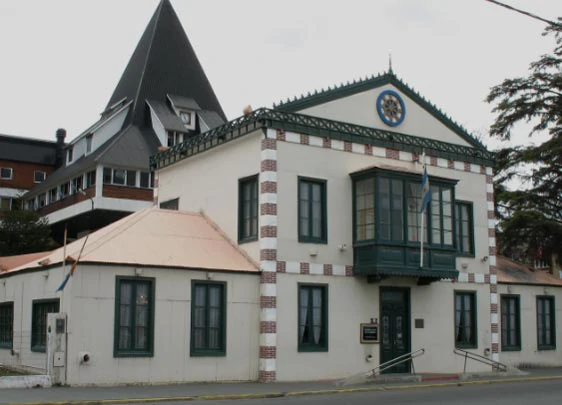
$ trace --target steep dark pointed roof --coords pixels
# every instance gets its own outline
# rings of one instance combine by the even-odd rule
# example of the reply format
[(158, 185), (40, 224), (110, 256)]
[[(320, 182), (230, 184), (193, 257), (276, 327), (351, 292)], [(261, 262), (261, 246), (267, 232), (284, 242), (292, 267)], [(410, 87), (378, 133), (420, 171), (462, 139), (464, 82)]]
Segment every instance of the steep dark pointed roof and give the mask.
[(162, 0), (157, 8), (139, 42), (113, 94), (108, 103), (107, 108), (125, 97), (129, 100), (134, 100), (133, 108), (128, 118), (128, 123), (135, 125), (143, 125), (145, 121), (146, 107), (145, 100), (150, 99), (164, 100), (167, 94), (173, 94), (193, 98), (200, 105), (202, 109), (216, 111), (226, 122), (226, 117), (218, 100), (204, 72), (181, 24), (169, 0)]

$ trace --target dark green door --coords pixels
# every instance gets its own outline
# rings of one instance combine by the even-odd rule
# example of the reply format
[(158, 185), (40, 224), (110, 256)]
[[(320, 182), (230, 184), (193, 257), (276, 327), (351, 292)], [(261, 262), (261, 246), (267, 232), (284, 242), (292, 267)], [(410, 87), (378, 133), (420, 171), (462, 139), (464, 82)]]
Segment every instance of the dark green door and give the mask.
[[(409, 289), (405, 288), (380, 288), (380, 295), (381, 307), (380, 321), (381, 335), (380, 340), (381, 360), (381, 364), (400, 356), (410, 352), (409, 315)], [(406, 373), (410, 371), (410, 362), (404, 362), (382, 372), (385, 373)]]

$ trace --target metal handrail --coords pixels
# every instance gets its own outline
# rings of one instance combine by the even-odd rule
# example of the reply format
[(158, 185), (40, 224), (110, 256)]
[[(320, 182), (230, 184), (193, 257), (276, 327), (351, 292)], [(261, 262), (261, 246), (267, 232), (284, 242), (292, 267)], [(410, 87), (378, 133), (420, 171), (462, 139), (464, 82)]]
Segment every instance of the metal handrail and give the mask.
[(467, 360), (470, 359), (475, 360), (488, 365), (492, 366), (492, 369), (499, 371), (507, 371), (507, 365), (504, 364), (497, 361), (492, 360), (486, 357), (460, 349), (455, 348), (454, 353), (465, 358), (464, 363), (464, 371), (466, 374), (466, 368)]
[(413, 359), (424, 354), (426, 350), (422, 348), (403, 355), (397, 357), (379, 365), (367, 373), (367, 377), (374, 377), (381, 374), (382, 372), (399, 364), (409, 361), (411, 361), (412, 373), (415, 374)]

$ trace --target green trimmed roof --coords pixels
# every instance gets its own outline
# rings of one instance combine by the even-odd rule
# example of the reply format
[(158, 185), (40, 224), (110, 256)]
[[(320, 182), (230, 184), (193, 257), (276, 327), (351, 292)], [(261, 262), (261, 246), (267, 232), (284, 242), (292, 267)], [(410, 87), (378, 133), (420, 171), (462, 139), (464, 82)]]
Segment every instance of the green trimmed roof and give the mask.
[(399, 78), (391, 71), (375, 76), (366, 77), (362, 79), (351, 82), (343, 83), (338, 86), (331, 87), (296, 97), (291, 100), (282, 101), (278, 104), (274, 104), (274, 108), (282, 111), (291, 112), (295, 112), (342, 98), (390, 84), (394, 86), (424, 109), (448, 128), (454, 132), (471, 145), (477, 148), (486, 148), (483, 144), (472, 135), (463, 127), (454, 121), (440, 109), (429, 101)]
[(290, 112), (261, 108), (249, 114), (230, 121), (225, 124), (198, 135), (191, 137), (186, 141), (150, 157), (150, 165), (152, 169), (160, 169), (171, 165), (179, 161), (244, 136), (259, 129), (271, 128), (339, 140), (395, 149), (408, 152), (421, 153), (425, 151), (426, 155), (488, 166), (494, 166), (494, 154), (483, 146), (475, 147), (466, 146), (384, 130)]

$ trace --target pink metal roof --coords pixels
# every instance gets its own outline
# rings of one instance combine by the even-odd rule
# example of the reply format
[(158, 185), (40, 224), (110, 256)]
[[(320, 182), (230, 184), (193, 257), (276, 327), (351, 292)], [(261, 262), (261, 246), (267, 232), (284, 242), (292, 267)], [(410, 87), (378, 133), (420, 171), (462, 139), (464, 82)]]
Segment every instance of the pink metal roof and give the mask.
[[(84, 248), (80, 262), (94, 262), (110, 264), (124, 264), (144, 266), (172, 267), (253, 272), (259, 272), (259, 266), (232, 241), (205, 215), (197, 213), (148, 208), (132, 214), (89, 235)], [(69, 260), (77, 259), (85, 239), (85, 237), (66, 245), (66, 256)], [(50, 265), (63, 262), (63, 247), (62, 247), (42, 258), (41, 262)], [(13, 271), (42, 267), (35, 261), (14, 269)]]
[(502, 256), (497, 256), (497, 261), (496, 265), (497, 271), (497, 277), (498, 283), (509, 284), (547, 285), (562, 286), (562, 280), (558, 274), (552, 274), (547, 270), (531, 270), (528, 266), (511, 260)]
[(4, 272), (9, 271), (15, 268), (23, 265), (30, 262), (35, 262), (46, 256), (50, 254), (49, 250), (44, 252), (40, 252), (18, 255), (10, 256), (6, 256), (0, 257), (0, 273)]

